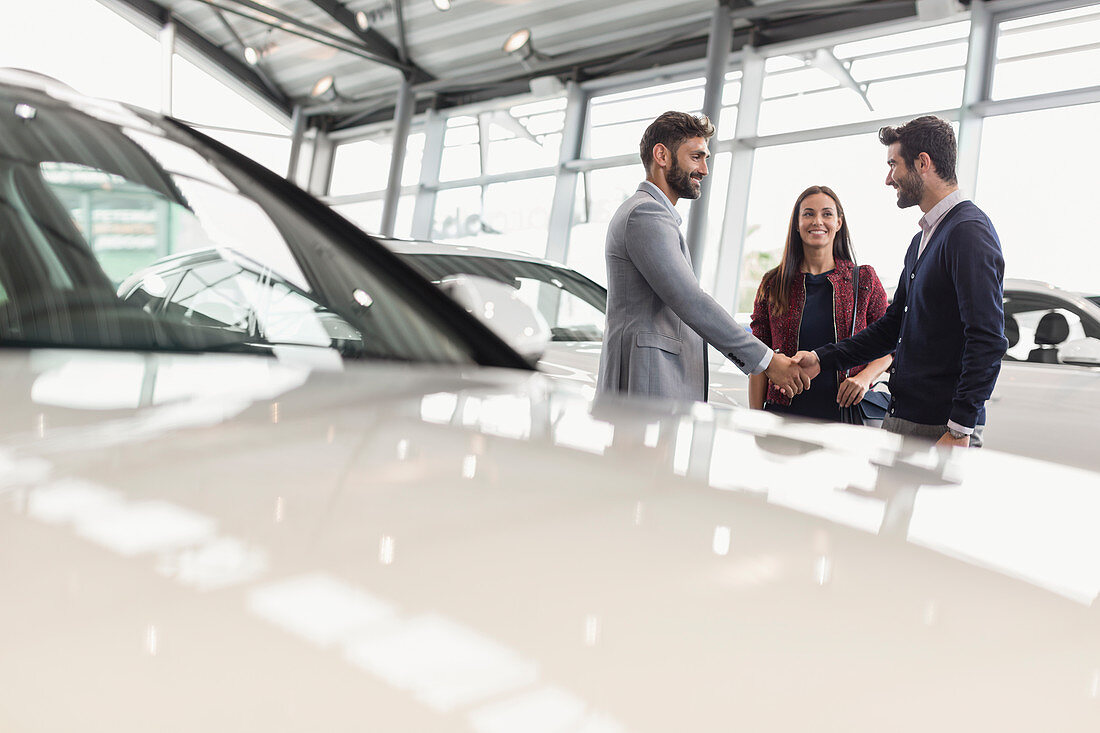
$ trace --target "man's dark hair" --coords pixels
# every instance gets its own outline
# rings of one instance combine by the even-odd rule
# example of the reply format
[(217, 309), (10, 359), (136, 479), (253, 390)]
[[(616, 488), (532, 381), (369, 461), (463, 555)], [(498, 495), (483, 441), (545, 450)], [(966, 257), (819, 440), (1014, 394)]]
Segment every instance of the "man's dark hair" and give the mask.
[(938, 175), (945, 183), (957, 184), (956, 171), (957, 146), (954, 130), (949, 122), (935, 116), (925, 115), (897, 127), (887, 126), (879, 130), (879, 139), (882, 144), (889, 146), (896, 142), (900, 143), (899, 152), (908, 167), (912, 168), (915, 161), (921, 152), (927, 153), (933, 164)]
[(678, 148), (684, 141), (697, 137), (708, 139), (714, 135), (715, 129), (706, 115), (695, 116), (685, 112), (669, 111), (662, 114), (651, 123), (642, 136), (640, 144), (640, 155), (647, 174), (653, 161), (652, 150), (656, 144), (662, 143), (674, 156)]

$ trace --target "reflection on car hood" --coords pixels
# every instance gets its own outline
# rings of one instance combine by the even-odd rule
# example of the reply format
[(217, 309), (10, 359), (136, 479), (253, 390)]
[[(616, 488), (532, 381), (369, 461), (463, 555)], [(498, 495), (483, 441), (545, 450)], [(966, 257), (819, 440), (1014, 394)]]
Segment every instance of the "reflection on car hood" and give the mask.
[(0, 727), (5, 730), (152, 730), (361, 731), (1029, 730), (1096, 731), (1100, 722), (1100, 641), (1096, 600), (1100, 579), (1100, 476), (986, 451), (938, 452), (877, 430), (785, 422), (764, 412), (589, 403), (536, 373), (369, 365), (327, 371), (256, 357), (43, 352), (0, 354), (4, 393), (0, 469), (3, 604)]
[[(539, 371), (580, 389), (581, 393), (589, 399), (595, 397), (602, 343), (590, 341), (551, 341), (538, 362)], [(747, 391), (748, 379), (717, 351), (711, 349), (709, 355), (710, 370), (708, 403), (712, 405), (726, 407), (748, 405)]]

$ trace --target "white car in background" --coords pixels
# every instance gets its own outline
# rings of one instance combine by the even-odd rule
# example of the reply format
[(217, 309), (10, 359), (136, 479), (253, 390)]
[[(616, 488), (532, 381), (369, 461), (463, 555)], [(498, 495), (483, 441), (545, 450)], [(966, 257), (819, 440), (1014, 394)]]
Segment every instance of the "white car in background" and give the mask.
[[(659, 733), (709, 730), (976, 731), (1040, 730), (1093, 733), (1100, 728), (1100, 532), (1100, 474), (987, 451), (940, 450), (876, 430), (786, 421), (767, 413), (655, 402), (591, 402), (576, 390), (532, 370), (520, 356), (377, 242), (268, 170), (174, 121), (0, 71), (0, 579), (0, 730), (6, 732), (389, 731), (428, 733)], [(211, 248), (225, 256), (174, 269), (153, 264)]]
[(1093, 469), (1100, 468), (1100, 455), (1091, 438), (1100, 427), (1100, 305), (1087, 297), (1037, 281), (1006, 278), (1004, 285), (1005, 332), (1010, 344), (992, 397), (987, 406), (986, 442), (988, 446), (1014, 453), (1042, 458)]
[[(519, 298), (538, 311), (549, 324), (552, 336), (537, 364), (540, 370), (555, 377), (580, 384), (585, 394), (594, 395), (606, 317), (606, 288), (574, 270), (545, 259), (473, 246), (417, 240), (406, 240), (378, 237), (379, 241), (430, 280), (437, 282), (462, 274), (487, 278), (508, 284), (518, 292)], [(732, 406), (747, 404), (747, 381), (744, 375), (716, 350), (710, 349), (711, 369), (709, 402), (716, 405)]]

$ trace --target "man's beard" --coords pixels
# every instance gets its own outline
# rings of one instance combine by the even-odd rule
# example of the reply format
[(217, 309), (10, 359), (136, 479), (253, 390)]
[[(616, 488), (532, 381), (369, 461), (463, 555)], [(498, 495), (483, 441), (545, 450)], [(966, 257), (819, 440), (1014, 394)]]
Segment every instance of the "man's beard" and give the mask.
[(679, 198), (690, 199), (697, 199), (700, 195), (701, 189), (693, 185), (693, 180), (690, 174), (678, 165), (678, 162), (674, 159), (666, 178), (669, 187)]
[(907, 208), (918, 204), (923, 196), (924, 188), (923, 181), (915, 171), (910, 171), (902, 178), (896, 180), (897, 185), (898, 197), (897, 204), (899, 208)]

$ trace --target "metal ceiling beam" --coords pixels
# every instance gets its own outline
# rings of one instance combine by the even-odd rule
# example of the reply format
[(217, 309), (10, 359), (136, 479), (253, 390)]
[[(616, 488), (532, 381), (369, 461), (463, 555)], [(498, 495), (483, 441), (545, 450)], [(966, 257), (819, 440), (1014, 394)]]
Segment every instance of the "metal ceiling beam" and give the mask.
[(387, 59), (400, 68), (410, 82), (417, 83), (434, 79), (430, 74), (403, 57), (399, 49), (392, 44), (387, 38), (373, 29), (364, 30), (359, 27), (354, 14), (338, 0), (310, 0), (310, 2), (354, 34), (366, 50), (379, 57)]
[[(457, 79), (441, 79), (417, 85), (417, 92), (435, 94), (430, 98), (421, 97), (417, 102), (417, 114), (429, 107), (441, 109), (529, 92), (529, 78), (541, 76), (555, 76), (581, 81), (606, 75), (612, 67), (616, 73), (673, 65), (684, 62), (701, 60), (706, 56), (708, 20), (682, 29), (672, 36), (655, 34), (644, 42), (647, 52), (628, 55), (642, 45), (628, 49), (624, 43), (556, 57), (528, 71), (479, 75)], [(730, 9), (731, 16), (755, 21), (753, 25), (735, 28), (731, 47), (736, 50), (752, 43), (758, 48), (916, 16), (915, 0), (894, 0), (822, 4), (803, 0), (780, 0), (758, 6), (741, 6)], [(372, 112), (364, 114), (367, 104), (350, 106), (357, 124), (368, 124), (392, 118), (393, 102), (378, 104), (377, 100)], [(746, 18), (774, 5), (782, 17), (771, 21)], [(340, 109), (333, 109), (333, 129), (345, 128), (345, 117)], [(787, 15), (802, 10), (802, 15)]]
[[(240, 48), (243, 56), (247, 45), (230, 23), (228, 19), (220, 9), (215, 8), (211, 8), (212, 12)], [(258, 62), (253, 67), (255, 72), (267, 86), (273, 90), (279, 90), (279, 87), (266, 71), (262, 62)]]
[(191, 0), (223, 12), (229, 13), (267, 27), (317, 43), (361, 58), (405, 71), (404, 67), (364, 49), (356, 40), (342, 37), (280, 13), (261, 13), (254, 9), (254, 3), (248, 3), (244, 0)]
[(105, 4), (123, 7), (136, 13), (145, 20), (154, 23), (159, 29), (170, 20), (175, 24), (177, 41), (183, 43), (223, 69), (251, 91), (264, 99), (289, 117), (292, 113), (293, 103), (289, 96), (275, 85), (271, 84), (240, 58), (227, 52), (221, 47), (213, 43), (196, 30), (172, 15), (170, 9), (152, 0), (99, 0)]

